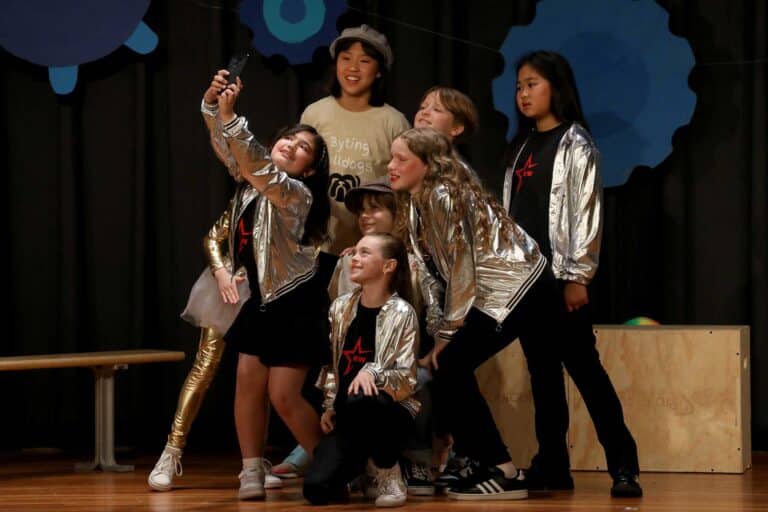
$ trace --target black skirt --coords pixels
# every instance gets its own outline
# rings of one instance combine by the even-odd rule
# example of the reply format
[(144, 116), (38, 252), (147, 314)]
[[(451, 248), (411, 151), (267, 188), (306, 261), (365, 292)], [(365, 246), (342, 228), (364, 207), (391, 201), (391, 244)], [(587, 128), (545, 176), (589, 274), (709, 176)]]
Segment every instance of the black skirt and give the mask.
[(319, 366), (327, 363), (330, 359), (330, 342), (328, 338), (328, 292), (321, 287), (319, 279), (314, 278), (268, 304), (262, 304), (259, 293), (252, 294), (225, 335), (224, 340), (237, 351), (259, 357), (265, 366), (292, 366), (296, 365)]
[(251, 297), (245, 304), (224, 338), (227, 344), (239, 352), (259, 357), (264, 366), (288, 366), (303, 365), (311, 367), (327, 364), (330, 359), (330, 350), (328, 317), (329, 301), (327, 292), (321, 284), (321, 280), (317, 276), (275, 300), (262, 305), (258, 288), (252, 291)]
[(327, 287), (319, 273), (293, 290), (266, 304), (262, 304), (253, 245), (253, 227), (256, 201), (254, 200), (247, 207), (239, 219), (235, 223), (235, 267), (242, 265), (246, 268), (251, 294), (224, 337), (227, 344), (238, 352), (258, 356), (265, 366), (294, 366), (298, 365), (314, 367), (326, 364), (330, 359), (330, 350), (328, 318), (329, 302)]

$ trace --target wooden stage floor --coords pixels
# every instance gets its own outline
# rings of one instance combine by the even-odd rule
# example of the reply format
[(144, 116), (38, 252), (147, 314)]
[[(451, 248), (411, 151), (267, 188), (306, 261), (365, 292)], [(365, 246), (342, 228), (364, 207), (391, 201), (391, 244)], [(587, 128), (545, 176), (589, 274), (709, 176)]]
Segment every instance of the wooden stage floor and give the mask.
[[(211, 511), (282, 511), (305, 510), (324, 511), (374, 509), (373, 504), (355, 496), (348, 504), (325, 507), (310, 507), (303, 501), (299, 481), (290, 481), (283, 490), (269, 491), (266, 502), (237, 502), (236, 495), (239, 461), (236, 454), (222, 456), (189, 454), (184, 461), (184, 474), (174, 491), (163, 493), (149, 491), (145, 480), (154, 462), (153, 457), (142, 457), (135, 461), (118, 461), (136, 463), (136, 471), (129, 473), (76, 473), (73, 469), (74, 460), (58, 455), (31, 453), (0, 455), (0, 511), (151, 511), (155, 512), (176, 511), (194, 512)], [(611, 499), (608, 492), (610, 481), (606, 473), (588, 472), (575, 472), (576, 491), (567, 493), (555, 493), (549, 497), (503, 502), (457, 502), (443, 498), (410, 498), (408, 504), (398, 510), (443, 511), (492, 511), (501, 510), (530, 511), (629, 512), (642, 511), (665, 512), (768, 511), (768, 453), (757, 453), (753, 456), (755, 467), (742, 475), (647, 473), (640, 475), (646, 496), (640, 499)]]

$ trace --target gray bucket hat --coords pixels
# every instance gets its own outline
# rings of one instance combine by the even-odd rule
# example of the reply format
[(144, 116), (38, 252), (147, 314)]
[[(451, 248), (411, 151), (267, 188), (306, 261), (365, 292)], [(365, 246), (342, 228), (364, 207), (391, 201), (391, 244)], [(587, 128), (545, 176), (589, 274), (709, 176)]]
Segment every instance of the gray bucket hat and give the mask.
[(336, 47), (340, 41), (349, 40), (354, 40), (365, 41), (375, 48), (384, 57), (387, 70), (391, 69), (394, 59), (393, 54), (385, 35), (365, 24), (358, 27), (348, 28), (344, 29), (340, 35), (332, 42), (329, 48), (332, 59), (336, 59)]
[(350, 190), (346, 195), (344, 199), (344, 203), (347, 209), (352, 212), (359, 212), (362, 208), (362, 203), (363, 195), (367, 192), (386, 194), (390, 194), (394, 195), (388, 176), (368, 180), (357, 187)]

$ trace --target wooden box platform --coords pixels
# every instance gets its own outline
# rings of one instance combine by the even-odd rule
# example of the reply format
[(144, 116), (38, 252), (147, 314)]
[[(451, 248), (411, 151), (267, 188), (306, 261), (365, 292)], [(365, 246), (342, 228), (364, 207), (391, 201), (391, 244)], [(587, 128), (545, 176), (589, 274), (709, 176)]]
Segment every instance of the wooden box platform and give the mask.
[[(595, 326), (601, 359), (622, 402), (626, 421), (637, 442), (641, 471), (649, 471), (741, 473), (751, 466), (751, 427), (749, 326)], [(572, 468), (585, 470), (606, 469), (605, 459), (582, 399), (572, 382), (568, 378), (567, 387), (571, 417), (569, 440)]]
[[(601, 360), (611, 378), (624, 407), (625, 419), (638, 444), (641, 471), (742, 473), (751, 466), (749, 326), (650, 326), (600, 325), (595, 327)], [(527, 367), (519, 343), (514, 342), (477, 370), (478, 381), (515, 463), (525, 467), (537, 449), (534, 427), (532, 401)], [(567, 393), (571, 418), (568, 440), (573, 470), (606, 470), (605, 458), (583, 401), (571, 380), (566, 377)]]

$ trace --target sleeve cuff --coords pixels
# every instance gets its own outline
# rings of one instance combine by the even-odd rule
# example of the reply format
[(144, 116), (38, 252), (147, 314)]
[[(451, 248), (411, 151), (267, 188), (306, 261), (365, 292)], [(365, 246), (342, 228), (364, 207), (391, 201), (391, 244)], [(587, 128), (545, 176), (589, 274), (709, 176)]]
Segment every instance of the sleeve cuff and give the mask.
[(229, 138), (236, 138), (240, 133), (243, 129), (246, 123), (246, 118), (242, 116), (237, 116), (232, 120), (225, 124), (223, 124), (222, 130), (224, 137)]
[(360, 371), (366, 371), (374, 377), (374, 381), (377, 386), (383, 385), (383, 380), (380, 373), (375, 370), (372, 363), (367, 363)]
[(218, 104), (210, 104), (206, 103), (204, 99), (201, 102), (201, 106), (200, 108), (202, 113), (211, 117), (217, 117), (219, 109)]
[(567, 283), (572, 282), (584, 285), (585, 286), (589, 285), (590, 279), (583, 276), (571, 274), (567, 274), (561, 279)]

